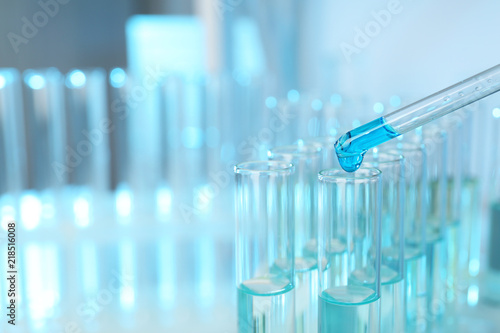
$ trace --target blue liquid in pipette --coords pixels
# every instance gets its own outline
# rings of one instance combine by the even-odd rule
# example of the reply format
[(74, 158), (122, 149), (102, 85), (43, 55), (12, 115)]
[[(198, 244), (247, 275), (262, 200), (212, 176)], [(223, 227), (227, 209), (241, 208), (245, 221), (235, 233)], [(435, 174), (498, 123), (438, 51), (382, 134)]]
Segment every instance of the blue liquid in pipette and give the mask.
[[(335, 147), (338, 159), (341, 166), (346, 172), (354, 172), (359, 168), (363, 160), (363, 157), (367, 150), (400, 135), (387, 123), (383, 117), (379, 118), (348, 132), (338, 139), (335, 145)], [(348, 139), (361, 135), (349, 143), (345, 143)]]

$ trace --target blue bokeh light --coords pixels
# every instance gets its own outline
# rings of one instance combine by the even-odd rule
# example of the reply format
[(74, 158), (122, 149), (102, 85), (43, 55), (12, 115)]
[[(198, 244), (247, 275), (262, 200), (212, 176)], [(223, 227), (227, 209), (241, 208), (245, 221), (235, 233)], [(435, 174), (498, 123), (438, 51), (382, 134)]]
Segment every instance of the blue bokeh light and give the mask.
[(121, 68), (115, 68), (110, 72), (109, 81), (110, 79), (110, 84), (115, 88), (119, 88), (124, 86), (127, 78), (125, 71)]
[(275, 97), (271, 96), (270, 96), (266, 98), (265, 103), (267, 107), (271, 109), (276, 107), (277, 105), (277, 99)]
[(380, 114), (384, 112), (384, 105), (381, 103), (380, 102), (376, 102), (373, 106), (373, 111), (374, 109), (375, 113)]
[(300, 99), (300, 93), (296, 90), (290, 90), (287, 95), (288, 100), (293, 103), (295, 103), (299, 101)]
[(311, 104), (312, 109), (316, 111), (320, 111), (323, 107), (323, 105), (322, 101), (318, 99), (314, 99)]

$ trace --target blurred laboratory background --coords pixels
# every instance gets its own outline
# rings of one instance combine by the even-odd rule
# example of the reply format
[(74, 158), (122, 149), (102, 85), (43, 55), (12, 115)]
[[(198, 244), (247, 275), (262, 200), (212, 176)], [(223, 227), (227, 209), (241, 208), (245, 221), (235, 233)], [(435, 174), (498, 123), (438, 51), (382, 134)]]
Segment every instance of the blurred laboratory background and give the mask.
[[(399, 0), (377, 1), (221, 0), (22, 0), (0, 2), (0, 209), (2, 228), (0, 234), (0, 269), (2, 278), (7, 270), (7, 223), (13, 219), (18, 223), (17, 256), (19, 267), (17, 326), (13, 328), (3, 318), (0, 326), (4, 332), (201, 332), (228, 333), (237, 331), (237, 308), (235, 274), (234, 164), (243, 161), (265, 159), (270, 148), (323, 136), (338, 138), (342, 133), (500, 63), (499, 2), (489, 0), (448, 2)], [(500, 96), (492, 96), (434, 124), (443, 133), (422, 138), (429, 152), (446, 149), (440, 135), (447, 136), (449, 159), (446, 178), (457, 181), (450, 191), (459, 192), (460, 202), (452, 200), (461, 224), (460, 243), (456, 243), (457, 272), (446, 293), (435, 297), (433, 306), (455, 309), (435, 327), (426, 316), (420, 326), (446, 333), (449, 319), (454, 332), (500, 332), (500, 216), (494, 202), (500, 203)], [(0, 280), (0, 309), (7, 308), (7, 281)]]

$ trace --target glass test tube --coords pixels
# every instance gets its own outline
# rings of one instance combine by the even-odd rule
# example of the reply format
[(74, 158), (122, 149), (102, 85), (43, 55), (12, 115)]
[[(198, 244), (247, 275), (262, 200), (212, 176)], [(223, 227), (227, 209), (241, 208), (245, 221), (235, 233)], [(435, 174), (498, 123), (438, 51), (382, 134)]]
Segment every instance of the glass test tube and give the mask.
[(71, 165), (64, 158), (65, 129), (64, 125), (65, 119), (63, 107), (62, 82), (62, 75), (57, 69), (53, 68), (38, 70), (28, 70), (23, 73), (24, 83), (24, 100), (25, 108), (24, 112), (28, 165), (28, 188), (41, 191), (46, 189), (59, 187), (64, 184), (71, 170)]
[(437, 126), (429, 125), (423, 128), (422, 138), (427, 152), (427, 188), (425, 196), (426, 214), (426, 249), (427, 285), (427, 318), (431, 321), (440, 317), (444, 312), (446, 300), (446, 251), (445, 235), (446, 227), (446, 205), (447, 181), (446, 177), (447, 149), (447, 133)]
[(26, 156), (24, 155), (25, 149), (19, 149), (25, 146), (25, 139), (22, 110), (23, 106), (21, 95), (21, 82), (19, 72), (13, 68), (4, 68), (0, 70), (0, 127), (1, 131), (0, 140), (0, 167), (2, 171), (2, 175), (0, 178), (0, 193), (1, 197), (0, 202), (3, 218), (17, 219), (14, 208), (15, 204), (13, 195), (18, 194), (26, 186)]
[[(488, 202), (490, 206), (489, 210), (489, 232), (487, 262), (488, 269), (485, 279), (483, 297), (489, 301), (500, 304), (500, 291), (498, 287), (500, 284), (500, 244), (499, 240), (500, 236), (500, 145), (496, 144), (492, 144), (491, 152), (493, 153), (493, 169), (492, 186), (488, 195)], [(500, 139), (500, 109), (496, 107), (493, 111), (493, 138), (492, 142), (498, 143)]]
[(405, 327), (404, 302), (404, 197), (405, 199), (404, 159), (402, 155), (382, 152), (377, 149), (366, 153), (364, 162), (367, 167), (378, 168), (382, 173), (381, 244), (381, 314), (381, 332), (403, 332)]
[[(485, 114), (477, 110), (473, 110), (468, 114), (463, 122), (462, 140), (463, 168), (463, 172), (461, 202), (461, 241), (463, 245), (462, 250), (466, 252), (462, 257), (464, 261), (459, 278), (469, 286), (469, 292), (474, 292), (470, 288), (471, 284), (474, 284), (473, 280), (478, 276), (480, 268), (481, 225), (484, 218), (481, 208), (481, 182), (480, 175), (482, 171), (479, 163), (482, 153), (480, 149), (472, 149), (482, 144), (478, 141), (482, 136), (480, 132), (484, 130), (480, 119)], [(476, 108), (477, 106), (471, 104), (470, 108)]]
[(106, 190), (110, 188), (109, 167), (108, 161), (109, 153), (109, 145), (108, 141), (109, 133), (114, 130), (113, 125), (107, 115), (106, 82), (106, 73), (102, 68), (84, 69), (76, 69), (66, 74), (66, 115), (67, 137), (67, 158), (74, 157), (77, 162), (68, 176), (68, 183), (77, 186), (87, 186), (95, 189)]
[(463, 120), (460, 114), (465, 114), (466, 110), (461, 110), (448, 117), (442, 119), (447, 133), (446, 176), (446, 279), (446, 310), (452, 314), (455, 310), (455, 304), (457, 300), (459, 292), (458, 280), (460, 268), (466, 264), (460, 259), (462, 250), (460, 242), (461, 224), (461, 203), (463, 168)]
[(277, 147), (270, 150), (269, 155), (270, 159), (287, 161), (295, 166), (295, 173), (292, 178), (293, 187), (295, 236), (294, 240), (295, 252), (295, 281), (296, 307), (295, 312), (297, 331), (315, 332), (317, 328), (317, 308), (318, 304), (317, 293), (317, 236), (318, 232), (317, 207), (317, 174), (321, 157), (321, 150), (318, 146), (298, 144)]
[(131, 80), (126, 71), (121, 68), (113, 68), (108, 75), (109, 103), (109, 107), (108, 116), (113, 125), (113, 130), (109, 133), (110, 153), (110, 185), (112, 190), (115, 190), (122, 185), (130, 183), (129, 166), (129, 144), (127, 140), (129, 131), (127, 119), (129, 115), (129, 108), (127, 104), (127, 96), (130, 92)]
[(379, 169), (362, 167), (353, 173), (347, 173), (340, 169), (323, 170), (319, 174), (320, 191), (319, 198), (319, 259), (319, 328), (319, 332), (380, 332), (380, 249), (381, 179), (381, 173)]
[(65, 159), (73, 161), (70, 172), (68, 172), (68, 185), (65, 190), (65, 197), (71, 198), (73, 209), (75, 224), (80, 227), (86, 227), (95, 222), (95, 217), (106, 208), (102, 204), (99, 196), (110, 188), (109, 145), (109, 134), (114, 131), (114, 126), (107, 114), (106, 73), (103, 68), (92, 68), (90, 69), (74, 69), (65, 75), (66, 141)]
[(292, 188), (294, 167), (290, 163), (278, 161), (259, 161), (238, 164), (235, 168), (236, 180), (236, 278), (238, 297), (238, 333), (260, 332), (295, 333), (294, 308), (294, 236)]
[[(158, 169), (161, 174), (150, 176), (142, 182), (156, 188), (158, 183), (163, 183), (162, 187), (169, 193), (177, 193), (171, 200), (171, 206), (191, 207), (188, 209), (197, 213), (188, 219), (197, 219), (204, 218), (211, 212), (213, 205), (212, 189), (209, 185), (209, 179), (206, 168), (200, 167), (207, 165), (207, 156), (205, 131), (206, 117), (206, 76), (201, 73), (197, 75), (167, 75), (159, 90), (159, 99), (160, 103), (158, 113), (159, 120), (155, 131), (157, 138), (152, 137), (148, 139), (159, 143), (158, 154), (152, 154)], [(185, 223), (187, 218), (183, 213), (173, 217)], [(193, 175), (187, 180), (183, 180), (181, 176), (187, 173)], [(144, 196), (148, 191), (145, 186)]]
[(65, 184), (74, 166), (79, 161), (73, 158), (65, 158), (66, 138), (63, 89), (63, 77), (56, 67), (36, 70), (27, 70), (23, 73), (24, 131), (26, 135), (26, 147), (27, 185), (20, 201), (21, 224), (29, 231), (40, 226), (49, 227), (57, 223), (56, 214), (60, 215), (65, 206), (56, 198), (58, 190)]
[(404, 249), (405, 267), (405, 295), (406, 327), (409, 332), (422, 331), (426, 326), (425, 317), (426, 313), (426, 207), (424, 204), (427, 185), (426, 174), (426, 154), (425, 147), (421, 144), (410, 142), (404, 140), (395, 144), (389, 151), (403, 155), (405, 159), (405, 202), (404, 219), (405, 245)]

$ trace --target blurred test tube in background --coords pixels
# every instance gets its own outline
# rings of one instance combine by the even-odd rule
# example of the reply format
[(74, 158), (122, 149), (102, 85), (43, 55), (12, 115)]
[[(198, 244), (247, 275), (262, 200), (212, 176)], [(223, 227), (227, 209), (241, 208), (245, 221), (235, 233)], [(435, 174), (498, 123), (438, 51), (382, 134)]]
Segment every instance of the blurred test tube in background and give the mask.
[(25, 146), (25, 140), (24, 119), (22, 111), (23, 107), (23, 103), (21, 95), (21, 80), (19, 72), (15, 69), (7, 69), (0, 69), (0, 127), (1, 131), (0, 140), (0, 167), (2, 171), (2, 175), (0, 179), (0, 205), (2, 221), (0, 221), (5, 230), (4, 223), (10, 219), (17, 219), (17, 211), (16, 198), (25, 187), (28, 181), (27, 177), (26, 160), (25, 150), (18, 148)]
[(36, 228), (42, 219), (44, 228), (55, 224), (57, 219), (55, 215), (58, 207), (55, 200), (55, 195), (67, 182), (72, 161), (66, 160), (66, 137), (63, 88), (63, 77), (57, 69), (53, 68), (36, 70), (28, 70), (23, 73), (24, 85), (24, 112), (26, 139), (26, 146), (28, 177), (27, 187), (21, 199), (21, 222), (24, 227), (29, 230)]
[(389, 151), (403, 155), (405, 159), (405, 214), (404, 212), (405, 246), (404, 252), (405, 258), (405, 305), (407, 330), (410, 332), (420, 332), (424, 330), (426, 326), (426, 265), (426, 212), (425, 199), (427, 185), (426, 170), (427, 167), (425, 147), (421, 144), (403, 138), (403, 140), (393, 143)]
[(465, 265), (464, 261), (460, 258), (466, 248), (461, 249), (461, 235), (462, 231), (461, 226), (461, 210), (462, 188), (464, 158), (463, 141), (464, 137), (463, 132), (463, 122), (468, 112), (465, 107), (458, 112), (453, 113), (448, 117), (442, 119), (443, 128), (447, 131), (446, 182), (446, 197), (445, 201), (446, 217), (446, 295), (446, 310), (451, 317), (456, 311), (456, 307), (459, 296), (459, 278), (459, 274)]
[(422, 139), (428, 153), (427, 164), (428, 185), (425, 200), (427, 219), (426, 245), (427, 249), (426, 257), (427, 271), (427, 318), (431, 321), (440, 318), (444, 313), (446, 302), (446, 244), (445, 240), (446, 232), (446, 211), (447, 179), (446, 175), (447, 139), (447, 134), (438, 126), (429, 125), (423, 128)]
[(65, 158), (68, 178), (66, 191), (72, 199), (71, 205), (74, 211), (75, 223), (81, 227), (87, 227), (95, 217), (96, 209), (102, 209), (102, 207), (97, 207), (101, 202), (95, 198), (95, 193), (102, 193), (110, 189), (109, 146), (109, 134), (113, 129), (113, 125), (108, 117), (107, 111), (106, 80), (106, 72), (98, 67), (90, 69), (75, 69), (66, 74), (65, 83), (66, 124), (67, 138), (65, 149)]
[[(480, 146), (479, 138), (483, 136), (479, 133), (485, 130), (478, 127), (482, 124), (482, 119), (489, 111), (477, 105), (472, 105), (468, 107), (470, 110), (463, 121), (462, 142), (463, 157), (461, 162), (463, 165), (463, 174), (461, 200), (461, 226), (460, 239), (461, 245), (459, 248), (460, 269), (458, 282), (468, 288), (467, 293), (471, 295), (472, 299), (467, 295), (467, 303), (472, 307), (477, 301), (477, 284), (477, 279), (480, 269), (481, 236), (482, 224), (484, 220), (484, 214), (481, 206), (482, 202), (482, 198), (481, 189), (483, 182), (481, 178), (480, 154), (480, 150), (474, 148)], [(476, 296), (472, 296), (475, 292)]]

